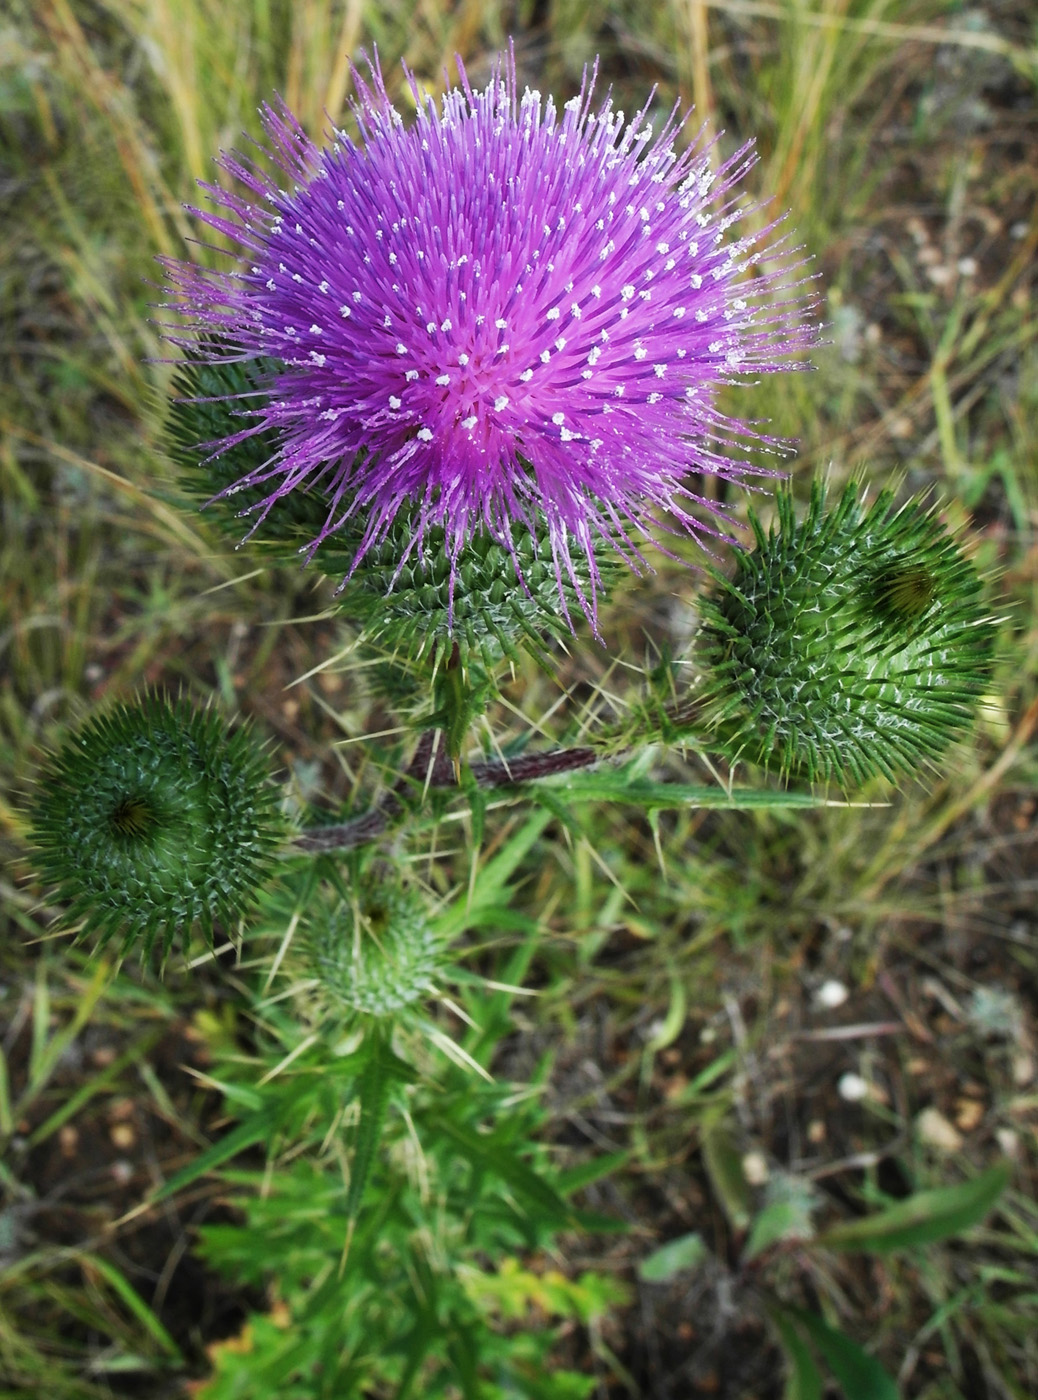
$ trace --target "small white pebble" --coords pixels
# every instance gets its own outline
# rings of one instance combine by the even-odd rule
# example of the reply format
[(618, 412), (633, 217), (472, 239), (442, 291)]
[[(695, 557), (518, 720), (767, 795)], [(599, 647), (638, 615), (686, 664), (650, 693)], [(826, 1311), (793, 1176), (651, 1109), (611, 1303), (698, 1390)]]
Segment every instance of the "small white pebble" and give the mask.
[(919, 1114), (915, 1121), (916, 1136), (920, 1142), (941, 1152), (952, 1153), (959, 1151), (963, 1145), (963, 1137), (954, 1126), (935, 1107), (928, 1107)]
[(1014, 1129), (1002, 1127), (996, 1130), (995, 1136), (1001, 1150), (1006, 1157), (1014, 1158), (1018, 1155), (1020, 1140), (1018, 1132)]
[(844, 1004), (848, 998), (849, 994), (847, 987), (836, 979), (828, 979), (816, 991), (816, 1000), (819, 1006), (828, 1009), (834, 1009)]
[(841, 1098), (848, 1102), (860, 1102), (869, 1096), (869, 1085), (863, 1077), (853, 1072), (846, 1072), (838, 1081), (837, 1090)]
[(762, 1186), (768, 1181), (770, 1174), (768, 1162), (763, 1152), (759, 1150), (751, 1150), (743, 1156), (741, 1164), (745, 1180), (752, 1186)]

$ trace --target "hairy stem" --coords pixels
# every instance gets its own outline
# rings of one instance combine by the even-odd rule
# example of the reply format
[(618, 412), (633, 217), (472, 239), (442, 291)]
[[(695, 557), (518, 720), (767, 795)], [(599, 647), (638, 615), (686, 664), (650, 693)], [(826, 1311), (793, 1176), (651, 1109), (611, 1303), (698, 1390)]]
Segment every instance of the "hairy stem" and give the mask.
[[(422, 736), (408, 769), (378, 804), (364, 814), (338, 825), (310, 829), (301, 833), (294, 842), (295, 849), (314, 854), (354, 848), (378, 838), (404, 810), (404, 795), (418, 787), (458, 787), (458, 776), (440, 741), (439, 731), (426, 731)], [(542, 753), (518, 756), (510, 760), (485, 761), (471, 765), (471, 776), (480, 788), (511, 786), (591, 766), (601, 758), (600, 751), (587, 747), (574, 747)]]

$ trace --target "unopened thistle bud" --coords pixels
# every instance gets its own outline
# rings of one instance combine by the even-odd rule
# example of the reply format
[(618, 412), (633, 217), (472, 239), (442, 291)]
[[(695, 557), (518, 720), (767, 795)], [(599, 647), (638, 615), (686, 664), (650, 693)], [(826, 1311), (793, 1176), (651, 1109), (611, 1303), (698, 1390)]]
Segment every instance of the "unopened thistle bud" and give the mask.
[(308, 911), (310, 959), (313, 971), (328, 1002), (337, 1010), (379, 1017), (393, 1016), (413, 1003), (432, 996), (438, 974), (447, 962), (443, 942), (431, 924), (420, 893), (402, 886), (388, 872), (381, 881), (370, 876), (351, 892), (349, 898), (330, 898), (323, 903), (315, 901)]
[(245, 725), (231, 731), (213, 711), (197, 711), (185, 702), (152, 695), (90, 720), (49, 762), (40, 777), (31, 815), (37, 872), (67, 907), (67, 917), (104, 941), (121, 934), (123, 954), (140, 937), (147, 957), (157, 941), (164, 959), (176, 934), (198, 926), (211, 941), (215, 923), (233, 924), (252, 903), (269, 871), (284, 826), (264, 749)]
[(869, 507), (859, 486), (850, 484), (834, 508), (826, 511), (825, 487), (816, 482), (805, 517), (798, 525), (790, 493), (778, 495), (778, 525), (767, 534), (754, 516), (755, 551), (739, 552), (731, 578), (717, 576), (717, 589), (704, 601), (699, 659), (707, 675), (701, 697), (710, 732), (725, 755), (781, 771), (785, 775), (857, 785), (880, 773), (890, 779), (934, 761), (969, 725), (990, 677), (995, 623), (983, 610), (980, 579), (969, 560), (935, 515), (913, 499), (898, 509), (891, 491), (882, 491)]

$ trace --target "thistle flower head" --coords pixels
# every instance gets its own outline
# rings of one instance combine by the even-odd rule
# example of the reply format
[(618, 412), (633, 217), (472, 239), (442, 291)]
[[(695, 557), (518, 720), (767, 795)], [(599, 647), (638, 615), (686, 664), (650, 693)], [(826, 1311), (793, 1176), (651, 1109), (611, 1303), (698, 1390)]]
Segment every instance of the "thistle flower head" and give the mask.
[(245, 725), (231, 731), (213, 711), (197, 711), (184, 702), (151, 695), (90, 720), (52, 759), (41, 775), (30, 817), (38, 872), (68, 907), (69, 921), (80, 921), (104, 942), (121, 932), (123, 953), (140, 937), (147, 957), (157, 940), (165, 957), (176, 933), (198, 924), (211, 940), (214, 923), (234, 923), (253, 901), (269, 871), (283, 827), (264, 749)]
[(518, 534), (542, 535), (564, 613), (567, 579), (592, 619), (599, 577), (593, 546), (601, 536), (636, 565), (635, 534), (651, 532), (664, 511), (694, 535), (707, 527), (693, 517), (688, 472), (737, 478), (754, 469), (743, 455), (752, 430), (720, 414), (715, 390), (744, 374), (777, 371), (814, 339), (797, 293), (775, 291), (786, 276), (771, 248), (771, 269), (744, 280), (771, 232), (726, 238), (739, 215), (734, 189), (754, 160), (748, 146), (713, 170), (708, 147), (679, 148), (676, 111), (654, 138), (644, 110), (628, 124), (608, 99), (592, 110), (593, 74), (560, 112), (537, 92), (519, 93), (512, 61), (499, 63), (484, 91), (474, 91), (464, 74), (438, 107), (412, 83), (418, 113), (407, 126), (393, 108), (376, 64), (367, 83), (357, 74), (359, 143), (340, 130), (324, 151), (309, 140), (284, 104), (263, 111), (267, 138), (283, 182), (237, 156), (220, 159), (243, 193), (206, 186), (220, 211), (199, 216), (240, 248), (245, 264), (230, 274), (169, 262), (179, 343), (201, 347), (216, 334), (227, 358), (274, 364), (258, 400), (243, 392), (237, 428), (210, 445), (217, 452), (273, 431), (273, 445), (229, 490), (260, 488), (247, 510), (261, 521), (275, 505), (303, 489), (318, 491), (325, 508), (308, 553), (353, 521), (358, 537), (348, 567), (354, 571), (403, 518), (410, 534), (397, 566), (431, 548), (448, 559), (452, 589), (464, 543), (482, 531), (506, 551), (523, 586)]
[(833, 509), (827, 511), (825, 487), (816, 482), (805, 518), (798, 524), (792, 496), (784, 490), (778, 497), (778, 526), (767, 534), (753, 516), (756, 550), (738, 553), (732, 577), (716, 576), (716, 589), (704, 602), (699, 657), (706, 673), (701, 700), (718, 746), (730, 756), (808, 778), (859, 784), (879, 773), (891, 779), (931, 761), (967, 729), (990, 677), (995, 622), (983, 612), (981, 580), (961, 549), (934, 514), (912, 499), (898, 509), (892, 491), (884, 491), (868, 506), (859, 487), (851, 483)]
[[(573, 577), (558, 574), (549, 553), (523, 522), (515, 525), (507, 548), (483, 530), (466, 539), (455, 558), (449, 557), (442, 525), (428, 529), (419, 549), (412, 549), (411, 511), (401, 511), (389, 524), (385, 535), (368, 548), (362, 568), (351, 573), (354, 559), (363, 542), (364, 518), (352, 516), (323, 544), (315, 563), (326, 574), (350, 575), (340, 597), (340, 610), (380, 648), (419, 660), (436, 648), (448, 656), (456, 646), (462, 665), (474, 658), (490, 668), (504, 655), (516, 660), (521, 646), (547, 664), (544, 637), (566, 635), (570, 619), (594, 584), (585, 555), (573, 559)], [(166, 444), (180, 471), (180, 486), (193, 501), (209, 501), (260, 465), (277, 449), (272, 430), (238, 441), (216, 458), (199, 451), (198, 444), (237, 432), (232, 395), (254, 394), (258, 378), (278, 368), (274, 362), (207, 363), (191, 353), (178, 369), (167, 421)], [(313, 490), (299, 489), (280, 504), (275, 533), (253, 543), (279, 563), (290, 562), (323, 526), (328, 504)], [(619, 570), (616, 556), (607, 551), (597, 562), (597, 586), (601, 597)], [(225, 538), (241, 539), (241, 523), (232, 512), (215, 510), (215, 522)], [(263, 500), (263, 487), (242, 488), (237, 498), (248, 505)]]

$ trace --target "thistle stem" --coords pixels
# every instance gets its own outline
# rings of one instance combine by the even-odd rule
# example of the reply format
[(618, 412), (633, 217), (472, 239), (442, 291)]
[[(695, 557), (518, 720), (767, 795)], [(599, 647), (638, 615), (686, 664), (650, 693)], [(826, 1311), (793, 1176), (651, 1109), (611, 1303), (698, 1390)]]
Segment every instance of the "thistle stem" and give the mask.
[[(405, 794), (417, 784), (440, 788), (459, 786), (458, 775), (442, 744), (436, 745), (436, 731), (425, 731), (407, 770), (388, 793), (369, 811), (345, 823), (306, 830), (294, 840), (296, 850), (314, 854), (353, 849), (379, 837), (403, 810)], [(543, 753), (524, 755), (508, 760), (485, 761), (471, 765), (471, 774), (478, 788), (490, 788), (512, 786), (591, 766), (602, 757), (599, 750), (588, 747), (572, 747)]]

